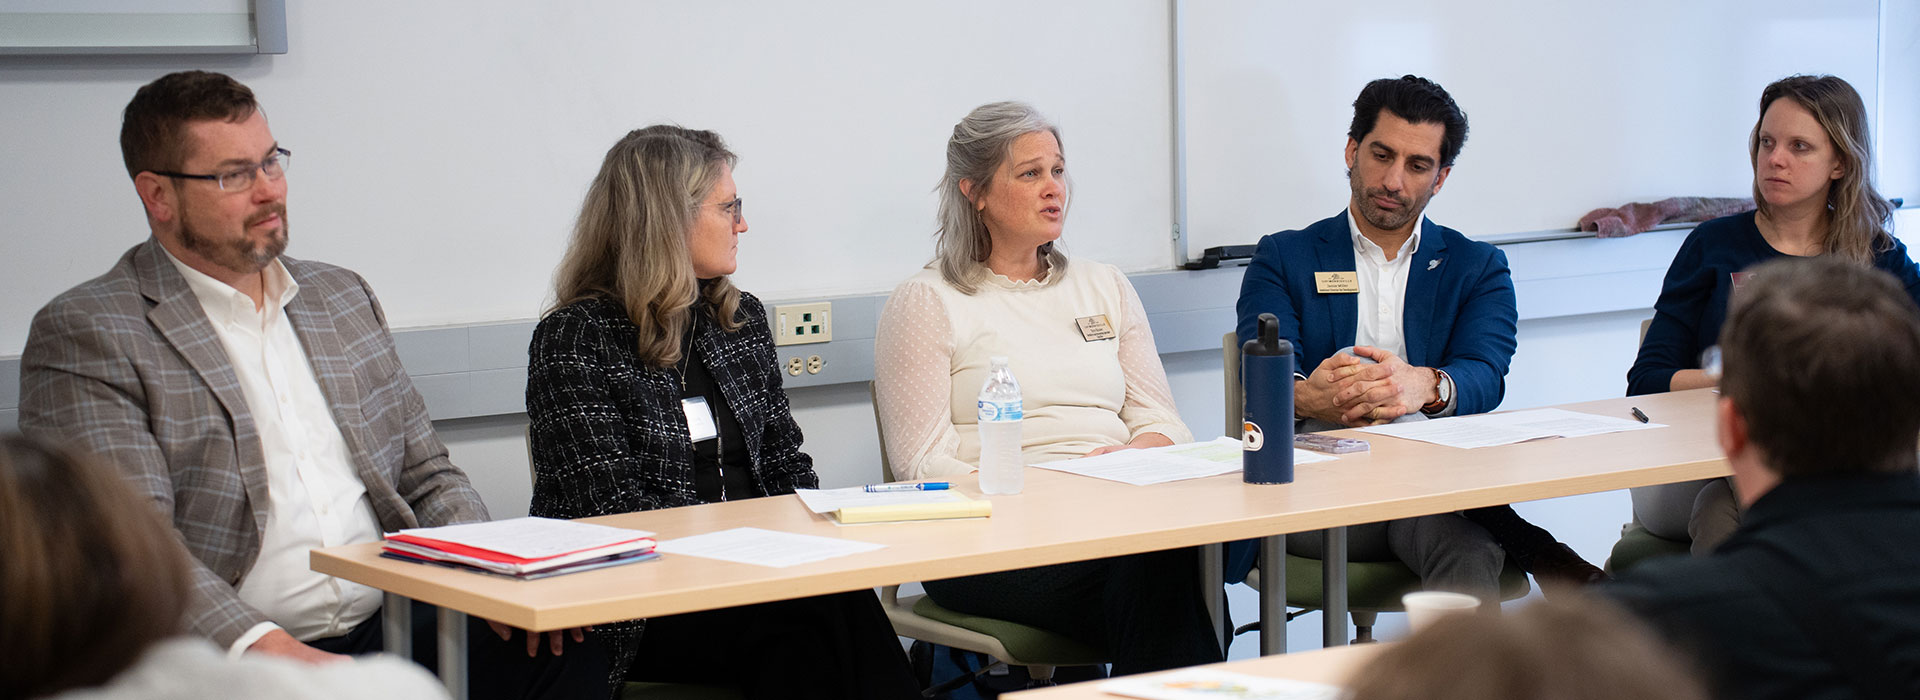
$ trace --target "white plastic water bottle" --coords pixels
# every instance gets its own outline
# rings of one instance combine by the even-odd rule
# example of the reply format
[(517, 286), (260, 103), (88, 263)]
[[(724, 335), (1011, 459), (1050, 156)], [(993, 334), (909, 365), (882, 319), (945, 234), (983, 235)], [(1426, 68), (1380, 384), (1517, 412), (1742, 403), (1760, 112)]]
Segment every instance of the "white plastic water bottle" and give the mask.
[(979, 481), (983, 494), (1016, 494), (1022, 491), (1024, 484), (1024, 463), (1021, 451), (1021, 421), (1023, 417), (1023, 403), (1019, 385), (1009, 368), (1006, 356), (990, 357), (990, 372), (978, 395), (978, 433), (980, 442)]

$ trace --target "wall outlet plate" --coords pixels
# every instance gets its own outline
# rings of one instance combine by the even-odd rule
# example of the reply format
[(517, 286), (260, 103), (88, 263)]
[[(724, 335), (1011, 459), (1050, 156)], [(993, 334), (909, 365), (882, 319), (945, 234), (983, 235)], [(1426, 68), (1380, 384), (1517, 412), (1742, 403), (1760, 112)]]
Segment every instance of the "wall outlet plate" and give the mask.
[(827, 342), (832, 340), (831, 313), (831, 302), (810, 303), (774, 306), (772, 317), (776, 346)]

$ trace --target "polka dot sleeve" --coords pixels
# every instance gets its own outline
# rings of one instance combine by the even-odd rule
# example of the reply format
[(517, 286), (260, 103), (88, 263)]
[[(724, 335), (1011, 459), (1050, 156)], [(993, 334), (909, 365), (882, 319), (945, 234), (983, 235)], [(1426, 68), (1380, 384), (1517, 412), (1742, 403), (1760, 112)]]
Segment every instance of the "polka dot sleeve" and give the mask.
[(1161, 433), (1177, 444), (1193, 441), (1193, 436), (1177, 412), (1167, 377), (1159, 356), (1143, 305), (1129, 280), (1115, 268), (1113, 274), (1124, 304), (1124, 311), (1119, 340), (1118, 357), (1126, 384), (1125, 397), (1119, 416), (1128, 428), (1129, 440), (1146, 433)]
[(961, 441), (951, 419), (952, 332), (947, 312), (938, 295), (924, 283), (909, 281), (895, 290), (882, 311), (875, 337), (875, 399), (886, 456), (896, 479), (918, 479), (969, 474), (975, 467), (955, 458)]

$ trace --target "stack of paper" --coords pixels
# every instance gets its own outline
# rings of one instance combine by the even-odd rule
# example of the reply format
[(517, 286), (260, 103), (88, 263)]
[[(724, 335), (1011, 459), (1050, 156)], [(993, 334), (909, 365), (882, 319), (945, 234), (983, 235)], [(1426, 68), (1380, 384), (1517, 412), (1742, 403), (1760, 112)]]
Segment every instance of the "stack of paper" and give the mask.
[(388, 534), (381, 556), (528, 579), (572, 573), (657, 558), (653, 533), (564, 520), (529, 517), (433, 528), (416, 528)]
[(1360, 431), (1460, 448), (1476, 448), (1505, 445), (1551, 437), (1579, 437), (1616, 432), (1665, 428), (1663, 424), (1639, 422), (1628, 418), (1595, 415), (1553, 408), (1453, 417), (1424, 421), (1416, 421), (1361, 428)]
[(867, 492), (863, 486), (828, 490), (798, 489), (796, 494), (811, 512), (830, 515), (844, 524), (985, 517), (991, 516), (992, 506), (989, 500), (974, 500), (950, 490)]

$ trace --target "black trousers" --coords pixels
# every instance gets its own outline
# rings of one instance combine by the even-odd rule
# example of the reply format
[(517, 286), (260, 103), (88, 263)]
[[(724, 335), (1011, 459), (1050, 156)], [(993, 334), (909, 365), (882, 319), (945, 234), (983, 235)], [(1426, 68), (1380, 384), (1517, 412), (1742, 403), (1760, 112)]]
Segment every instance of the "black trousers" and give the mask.
[(1114, 675), (1140, 673), (1221, 661), (1223, 657), (1202, 594), (1197, 549), (1192, 547), (925, 582), (926, 593), (943, 607), (965, 613), (1013, 621), (1052, 631), (1109, 651)]
[[(502, 641), (484, 620), (469, 616), (467, 627), (468, 644), (469, 696), (476, 699), (503, 700), (526, 698), (604, 698), (607, 694), (607, 654), (591, 633), (584, 644), (567, 637), (561, 656), (553, 656), (543, 638), (536, 657), (527, 656), (524, 631), (516, 630), (512, 641)], [(386, 612), (384, 608), (344, 635), (311, 641), (309, 645), (327, 652), (355, 655), (379, 653), (384, 649), (383, 620)], [(415, 601), (410, 607), (413, 627), (413, 659), (430, 670), (437, 670), (437, 607)]]
[(892, 627), (871, 589), (647, 619), (635, 660), (626, 677), (633, 681), (678, 682), (738, 686), (749, 699), (797, 698), (891, 700), (918, 698), (920, 689)]

